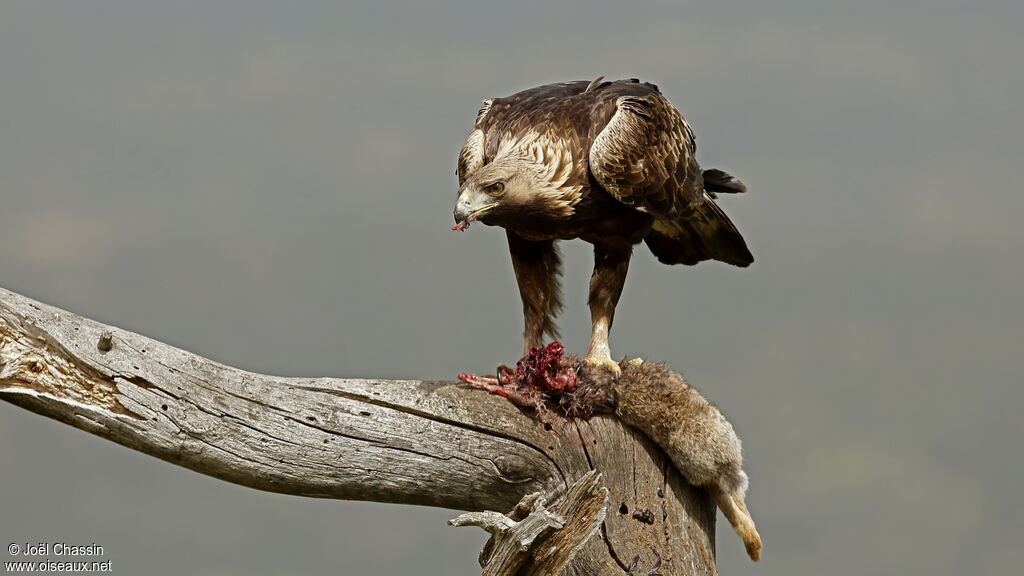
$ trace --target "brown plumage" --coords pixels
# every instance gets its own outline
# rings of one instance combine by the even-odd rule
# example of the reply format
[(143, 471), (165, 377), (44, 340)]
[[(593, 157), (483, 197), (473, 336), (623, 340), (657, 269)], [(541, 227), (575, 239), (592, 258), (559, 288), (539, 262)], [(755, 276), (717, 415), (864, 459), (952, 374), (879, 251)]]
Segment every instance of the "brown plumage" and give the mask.
[(745, 192), (744, 184), (721, 170), (701, 170), (695, 158), (695, 137), (683, 117), (653, 85), (635, 80), (604, 82), (593, 80), (544, 85), (508, 97), (486, 100), (458, 159), (460, 192), (455, 211), (456, 229), (464, 229), (474, 220), (505, 228), (524, 308), (526, 349), (542, 346), (544, 335), (558, 337), (554, 319), (561, 308), (559, 279), (561, 262), (554, 242), (577, 237), (595, 246), (595, 266), (588, 299), (592, 317), (592, 336), (586, 361), (618, 373), (618, 365), (612, 361), (607, 339), (634, 245), (643, 240), (662, 263), (692, 265), (711, 258), (741, 267), (754, 261), (740, 233), (715, 202), (716, 193)]

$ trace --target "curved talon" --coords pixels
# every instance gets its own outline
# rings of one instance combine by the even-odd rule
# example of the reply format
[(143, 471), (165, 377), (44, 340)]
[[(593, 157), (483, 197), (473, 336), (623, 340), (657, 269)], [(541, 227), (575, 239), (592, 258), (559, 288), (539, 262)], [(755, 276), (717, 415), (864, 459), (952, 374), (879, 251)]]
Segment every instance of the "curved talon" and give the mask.
[(621, 374), (622, 370), (619, 364), (610, 358), (588, 357), (585, 360), (586, 369), (593, 373), (602, 373), (610, 375), (617, 379)]
[(501, 384), (508, 384), (512, 382), (515, 370), (505, 364), (499, 364), (496, 369), (496, 380)]

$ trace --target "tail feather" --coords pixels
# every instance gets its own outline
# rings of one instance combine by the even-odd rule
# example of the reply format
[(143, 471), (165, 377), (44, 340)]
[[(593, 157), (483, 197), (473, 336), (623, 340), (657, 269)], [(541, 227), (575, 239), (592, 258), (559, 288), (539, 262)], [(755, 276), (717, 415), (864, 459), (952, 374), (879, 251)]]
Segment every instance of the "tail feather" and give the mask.
[(747, 509), (742, 491), (737, 490), (731, 492), (719, 485), (712, 485), (711, 490), (715, 501), (737, 534), (743, 542), (749, 557), (754, 561), (759, 561), (763, 545), (752, 518)]
[(744, 193), (748, 190), (740, 180), (720, 169), (707, 169), (702, 172), (704, 184), (704, 189), (714, 197), (719, 193)]
[(741, 267), (746, 267), (753, 262), (753, 258), (740, 232), (708, 193), (702, 202), (694, 206), (691, 211), (676, 219), (657, 218), (645, 241), (657, 258), (663, 263), (693, 265), (701, 261), (712, 259)]

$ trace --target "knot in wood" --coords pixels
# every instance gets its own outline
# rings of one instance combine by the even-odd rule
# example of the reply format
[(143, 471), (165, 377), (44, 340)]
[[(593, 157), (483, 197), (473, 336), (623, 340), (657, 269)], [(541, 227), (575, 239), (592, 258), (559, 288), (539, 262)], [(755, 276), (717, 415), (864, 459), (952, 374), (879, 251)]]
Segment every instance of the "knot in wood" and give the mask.
[(101, 334), (97, 343), (97, 348), (100, 352), (105, 353), (110, 351), (113, 347), (113, 336), (110, 331), (106, 331)]
[(511, 483), (520, 483), (528, 481), (532, 479), (530, 471), (531, 469), (531, 463), (524, 459), (522, 456), (514, 454), (506, 454), (495, 457), (492, 461), (495, 467), (503, 479)]

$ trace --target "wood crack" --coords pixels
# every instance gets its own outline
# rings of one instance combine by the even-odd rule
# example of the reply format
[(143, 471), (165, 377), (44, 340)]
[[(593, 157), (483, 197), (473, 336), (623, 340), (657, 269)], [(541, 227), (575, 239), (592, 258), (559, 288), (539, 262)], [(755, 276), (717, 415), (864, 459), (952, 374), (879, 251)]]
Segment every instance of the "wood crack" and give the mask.
[[(401, 412), (409, 415), (428, 419), (440, 423), (463, 429), (486, 434), (528, 447), (550, 461), (558, 472), (560, 480), (565, 484), (567, 476), (557, 461), (551, 458), (544, 449), (520, 437), (504, 433), (499, 430), (476, 425), (407, 406), (393, 403), (363, 395), (343, 391), (312, 386), (296, 386), (311, 392), (336, 396)], [(483, 393), (479, 390), (466, 388), (467, 393)]]

